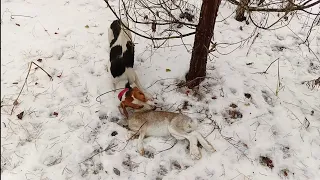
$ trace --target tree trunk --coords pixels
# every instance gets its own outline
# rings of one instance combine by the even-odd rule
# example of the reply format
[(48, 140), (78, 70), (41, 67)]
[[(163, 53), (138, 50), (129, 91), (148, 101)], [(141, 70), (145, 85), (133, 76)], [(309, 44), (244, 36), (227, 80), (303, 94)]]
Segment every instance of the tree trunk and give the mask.
[(199, 23), (197, 26), (196, 31), (194, 43), (192, 53), (190, 64), (189, 71), (186, 76), (187, 84), (188, 88), (193, 88), (199, 85), (203, 80), (206, 74), (206, 70), (207, 58), (209, 51), (210, 42), (213, 35), (215, 23), (218, 11), (219, 6), (222, 0), (203, 0), (200, 14)]
[(236, 20), (240, 22), (244, 21), (245, 19), (246, 21), (246, 17), (244, 15), (245, 11), (245, 7), (248, 6), (249, 2), (249, 0), (240, 0), (240, 5), (236, 8), (236, 12), (235, 19)]

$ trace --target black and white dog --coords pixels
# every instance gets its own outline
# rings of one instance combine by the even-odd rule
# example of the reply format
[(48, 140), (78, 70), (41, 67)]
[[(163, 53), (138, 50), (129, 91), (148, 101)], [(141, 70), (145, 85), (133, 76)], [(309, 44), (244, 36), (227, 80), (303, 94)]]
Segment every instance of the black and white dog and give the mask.
[[(127, 80), (130, 86), (134, 84), (145, 94), (148, 99), (152, 100), (151, 95), (144, 91), (144, 89), (141, 84), (135, 71), (133, 68), (134, 64), (134, 44), (132, 40), (132, 36), (130, 31), (125, 27), (129, 27), (127, 22), (118, 20), (114, 20), (110, 26), (108, 31), (108, 35), (110, 46), (110, 64), (111, 62), (110, 69), (111, 73), (114, 79), (113, 84), (115, 90), (116, 86), (120, 81)], [(122, 23), (124, 23), (124, 27)]]

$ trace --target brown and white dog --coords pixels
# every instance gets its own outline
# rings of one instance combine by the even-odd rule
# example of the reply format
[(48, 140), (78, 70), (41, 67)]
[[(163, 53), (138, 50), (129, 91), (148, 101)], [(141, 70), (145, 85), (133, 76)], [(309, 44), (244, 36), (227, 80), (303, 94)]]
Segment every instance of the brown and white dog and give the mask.
[(156, 108), (157, 107), (150, 103), (143, 92), (139, 89), (136, 87), (131, 88), (129, 84), (128, 82), (125, 89), (121, 91), (118, 95), (118, 99), (121, 101), (120, 106), (123, 112), (127, 119), (129, 116), (126, 108), (129, 107), (135, 109), (136, 111), (151, 110), (155, 110)]
[(132, 92), (132, 96), (135, 96), (134, 105), (128, 105), (134, 108), (134, 112), (132, 116), (128, 118), (127, 122), (129, 129), (135, 132), (135, 135), (139, 135), (137, 149), (138, 147), (138, 152), (142, 155), (144, 154), (143, 139), (147, 136), (172, 136), (178, 140), (188, 139), (190, 145), (190, 155), (192, 159), (201, 159), (201, 154), (197, 145), (198, 141), (208, 152), (214, 152), (216, 151), (213, 147), (200, 133), (196, 131), (197, 127), (197, 123), (187, 116), (183, 114), (179, 113), (168, 112), (162, 111), (155, 111), (154, 107), (147, 105), (146, 101), (140, 101), (138, 97), (140, 92), (137, 89), (136, 93), (138, 93), (136, 97), (134, 92)]

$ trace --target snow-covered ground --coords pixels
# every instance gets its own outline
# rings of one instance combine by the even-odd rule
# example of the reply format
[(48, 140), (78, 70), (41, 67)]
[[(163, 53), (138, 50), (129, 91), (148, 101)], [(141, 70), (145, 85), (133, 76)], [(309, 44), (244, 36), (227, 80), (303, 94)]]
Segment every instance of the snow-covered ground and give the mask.
[[(312, 20), (302, 13), (295, 17), (289, 26), (270, 31), (259, 30), (259, 35), (252, 44), (253, 38), (246, 42), (227, 46), (222, 43), (235, 43), (250, 36), (255, 27), (251, 24), (239, 23), (231, 17), (223, 20), (231, 14), (236, 7), (223, 1), (221, 5), (215, 32), (215, 40), (218, 44), (217, 51), (211, 54), (208, 64), (208, 78), (202, 83), (198, 92), (193, 96), (184, 89), (176, 89), (177, 80), (182, 80), (188, 69), (190, 56), (185, 47), (191, 50), (194, 36), (184, 38), (185, 48), (180, 39), (168, 41), (167, 48), (152, 49), (152, 42), (135, 36), (136, 50), (136, 69), (142, 83), (154, 96), (159, 106), (163, 106), (163, 110), (175, 111), (179, 109), (200, 122), (199, 130), (218, 151), (211, 154), (202, 149), (202, 160), (192, 161), (187, 151), (188, 141), (180, 141), (170, 149), (175, 142), (173, 138), (156, 138), (152, 137), (145, 139), (145, 146), (149, 153), (143, 158), (136, 150), (136, 139), (126, 142), (130, 136), (128, 130), (115, 123), (123, 117), (117, 108), (119, 101), (113, 92), (100, 97), (101, 103), (96, 101), (96, 96), (112, 89), (111, 76), (108, 71), (109, 61), (107, 31), (110, 24), (115, 18), (103, 0), (1, 0), (1, 180), (19, 180), (108, 179), (236, 179), (273, 180), (286, 178), (291, 179), (320, 179), (320, 97), (319, 86), (312, 89), (302, 82), (317, 79), (320, 74), (320, 33), (319, 26), (315, 27), (310, 36), (310, 51), (302, 42), (305, 38)], [(53, 76), (53, 81), (40, 69), (33, 65), (26, 85), (18, 100), (18, 104), (11, 115), (12, 104), (23, 86), (29, 65), (32, 60)], [(270, 67), (266, 74), (255, 73), (265, 71), (271, 62), (279, 58)], [(119, 3), (115, 1), (110, 3), (116, 8)], [(20, 120), (17, 115), (23, 111), (23, 116)], [(281, 83), (280, 88), (276, 89), (279, 78)], [(140, 24), (139, 28), (150, 28)]]

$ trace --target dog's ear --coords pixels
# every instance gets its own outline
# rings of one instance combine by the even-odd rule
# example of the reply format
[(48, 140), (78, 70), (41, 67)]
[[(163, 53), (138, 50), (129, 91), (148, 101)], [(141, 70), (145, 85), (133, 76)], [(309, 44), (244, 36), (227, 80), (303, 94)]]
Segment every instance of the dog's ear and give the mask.
[(124, 112), (127, 117), (128, 117), (128, 114), (126, 110), (126, 107), (130, 107), (134, 109), (140, 109), (144, 107), (143, 105), (140, 105), (132, 103), (134, 99), (131, 97), (126, 97), (124, 101), (121, 102), (121, 107), (122, 107)]
[(142, 91), (136, 87), (132, 88), (132, 96), (136, 99), (142, 102), (147, 102), (147, 100), (144, 93)]
[(122, 109), (124, 114), (128, 120), (128, 113), (126, 109), (126, 106), (123, 100), (120, 105)]
[(130, 107), (134, 109), (140, 109), (145, 106), (141, 105), (140, 105), (132, 103), (133, 101), (133, 97), (132, 99), (130, 98), (126, 98), (123, 102), (126, 107)]

